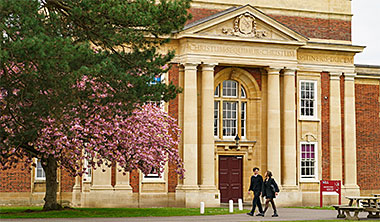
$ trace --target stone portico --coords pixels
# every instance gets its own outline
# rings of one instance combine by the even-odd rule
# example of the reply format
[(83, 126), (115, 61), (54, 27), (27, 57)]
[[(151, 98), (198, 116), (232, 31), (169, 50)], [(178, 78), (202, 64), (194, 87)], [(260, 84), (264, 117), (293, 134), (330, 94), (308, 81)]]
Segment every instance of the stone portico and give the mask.
[[(202, 200), (208, 206), (219, 206), (223, 194), (220, 181), (221, 171), (219, 166), (221, 157), (235, 157), (242, 158), (242, 165), (240, 171), (241, 181), (235, 188), (240, 190), (243, 201), (249, 201), (251, 197), (247, 193), (252, 167), (259, 166), (262, 172), (270, 170), (280, 186), (281, 193), (277, 201), (280, 205), (292, 205), (317, 204), (319, 181), (322, 177), (322, 105), (324, 100), (329, 100), (329, 127), (330, 171), (331, 179), (342, 180), (344, 171), (344, 195), (355, 195), (360, 193), (356, 177), (356, 136), (345, 136), (342, 142), (342, 125), (345, 135), (355, 135), (356, 128), (355, 117), (355, 67), (353, 62), (354, 54), (362, 51), (363, 47), (337, 43), (315, 42), (278, 22), (252, 6), (246, 5), (228, 9), (205, 19), (188, 24), (183, 31), (176, 34), (172, 42), (161, 50), (175, 49), (177, 54), (173, 62), (178, 68), (178, 85), (183, 88), (183, 93), (178, 98), (178, 119), (183, 131), (180, 149), (186, 171), (185, 179), (179, 180), (174, 193), (158, 192), (160, 184), (152, 184), (147, 194), (133, 192), (126, 177), (120, 176), (116, 177), (116, 187), (110, 186), (111, 177), (110, 172), (94, 172), (92, 184), (89, 189), (84, 206), (97, 202), (103, 206), (107, 201), (98, 202), (105, 196), (120, 199), (121, 195), (130, 200), (131, 205), (140, 205), (147, 198), (162, 203), (162, 196), (166, 199), (166, 205), (197, 207)], [(245, 107), (245, 134), (242, 138), (237, 146), (233, 137), (226, 137), (221, 133), (215, 133), (215, 91), (225, 80), (234, 80), (246, 90)], [(300, 81), (316, 81), (315, 119), (302, 118), (300, 114)], [(316, 142), (316, 146), (315, 177), (311, 179), (302, 179), (300, 175), (300, 142)], [(330, 98), (321, 98), (321, 77), (324, 72), (329, 76)], [(341, 92), (340, 82), (344, 80), (344, 91)], [(335, 202), (336, 197), (327, 197), (330, 201)], [(341, 119), (341, 111), (345, 116), (343, 123)], [(149, 184), (141, 183), (140, 188)], [(344, 168), (342, 158), (345, 153)], [(241, 122), (241, 115), (236, 122)], [(340, 103), (344, 96), (344, 104)], [(236, 131), (242, 130), (240, 125)]]

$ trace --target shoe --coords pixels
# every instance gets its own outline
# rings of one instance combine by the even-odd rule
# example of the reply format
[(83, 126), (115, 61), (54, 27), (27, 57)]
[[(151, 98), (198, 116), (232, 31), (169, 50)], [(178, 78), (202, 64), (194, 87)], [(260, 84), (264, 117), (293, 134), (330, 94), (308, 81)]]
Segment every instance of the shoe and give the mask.
[(258, 213), (260, 214), (256, 214), (256, 216), (260, 216), (264, 217), (264, 213)]
[(253, 213), (249, 212), (251, 213), (247, 213), (247, 215), (252, 216), (253, 216)]
[(275, 213), (271, 216), (273, 217), (277, 217), (280, 216), (276, 213)]

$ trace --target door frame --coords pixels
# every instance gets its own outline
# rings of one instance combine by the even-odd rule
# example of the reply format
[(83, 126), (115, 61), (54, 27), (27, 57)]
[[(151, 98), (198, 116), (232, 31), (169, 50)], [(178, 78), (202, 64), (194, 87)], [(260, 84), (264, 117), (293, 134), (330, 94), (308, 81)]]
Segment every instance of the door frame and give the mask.
[[(240, 179), (241, 187), (241, 197), (244, 203), (244, 169), (245, 163), (244, 165), (245, 158), (245, 154), (243, 153), (239, 153), (237, 154), (217, 154), (217, 161), (216, 167), (217, 177), (217, 185), (219, 190), (220, 184), (219, 175), (220, 173), (219, 160), (221, 156), (224, 157), (241, 157), (242, 161), (241, 162), (241, 181)], [(220, 202), (222, 198), (220, 193)]]

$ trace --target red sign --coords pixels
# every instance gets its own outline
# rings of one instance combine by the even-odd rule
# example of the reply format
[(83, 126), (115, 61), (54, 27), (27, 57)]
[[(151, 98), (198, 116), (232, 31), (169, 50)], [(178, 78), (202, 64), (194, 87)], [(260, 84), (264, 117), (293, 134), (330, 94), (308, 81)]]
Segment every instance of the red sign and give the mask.
[(336, 193), (339, 195), (339, 205), (341, 205), (341, 181), (337, 180), (321, 180), (320, 183), (320, 207), (324, 206), (323, 205), (323, 192)]

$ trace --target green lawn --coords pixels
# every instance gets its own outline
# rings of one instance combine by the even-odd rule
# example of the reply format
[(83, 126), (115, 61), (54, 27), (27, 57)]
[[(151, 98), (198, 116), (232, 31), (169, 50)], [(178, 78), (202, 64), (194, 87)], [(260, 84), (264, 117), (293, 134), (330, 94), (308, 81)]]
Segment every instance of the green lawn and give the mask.
[[(101, 217), (148, 217), (152, 216), (156, 217), (161, 216), (189, 216), (200, 215), (200, 211), (199, 208), (79, 208), (67, 209), (59, 211), (42, 211), (42, 207), (0, 207), (0, 218), (4, 219), (19, 218), (68, 218)], [(205, 208), (205, 215), (214, 215), (229, 214), (228, 208)], [(238, 211), (236, 207), (233, 212), (236, 214), (249, 212), (249, 210)]]

